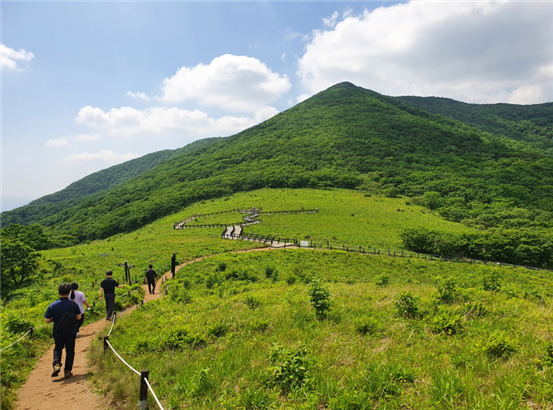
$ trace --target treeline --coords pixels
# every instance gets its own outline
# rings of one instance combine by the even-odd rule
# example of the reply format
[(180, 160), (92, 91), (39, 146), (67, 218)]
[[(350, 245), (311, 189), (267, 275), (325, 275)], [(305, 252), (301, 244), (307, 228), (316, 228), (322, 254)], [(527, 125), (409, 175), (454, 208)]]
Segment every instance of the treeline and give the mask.
[(415, 252), (454, 257), (493, 261), (547, 269), (553, 269), (553, 232), (544, 230), (516, 229), (509, 229), (493, 228), (488, 230), (468, 233), (457, 233), (436, 231), (423, 228), (406, 229), (402, 234), (403, 245), (409, 250)]

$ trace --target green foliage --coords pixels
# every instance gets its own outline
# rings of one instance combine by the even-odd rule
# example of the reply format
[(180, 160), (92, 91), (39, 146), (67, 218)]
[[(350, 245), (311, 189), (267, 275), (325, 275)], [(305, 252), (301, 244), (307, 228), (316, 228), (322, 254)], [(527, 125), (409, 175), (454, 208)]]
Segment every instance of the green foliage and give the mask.
[(397, 314), (401, 317), (410, 319), (414, 319), (420, 316), (419, 302), (419, 298), (418, 298), (407, 292), (402, 292), (399, 296), (397, 300), (395, 301), (395, 305), (397, 310)]
[(507, 358), (518, 351), (515, 341), (504, 331), (497, 331), (492, 333), (489, 337), (486, 342), (478, 346), (482, 350), (483, 350), (490, 359), (494, 359)]
[[(55, 246), (106, 238), (124, 232), (131, 232), (194, 203), (264, 188), (363, 189), (392, 198), (403, 196), (418, 197), (421, 203), (452, 221), (488, 227), (494, 226), (506, 229), (524, 227), (552, 228), (553, 191), (552, 126), (546, 119), (552, 117), (552, 104), (541, 104), (533, 107), (508, 105), (494, 107), (458, 104), (471, 114), (454, 116), (455, 110), (450, 108), (439, 114), (450, 115), (454, 120), (424, 111), (437, 104), (412, 104), (413, 100), (388, 97), (342, 82), (256, 126), (230, 137), (198, 141), (176, 151), (155, 153), (91, 175), (60, 192), (40, 199), (27, 206), (1, 214), (3, 223), (42, 224), (47, 231), (56, 235)], [(499, 209), (505, 214), (496, 215)]]
[(384, 287), (384, 286), (388, 286), (390, 283), (390, 275), (386, 274), (380, 274), (382, 275), (378, 275), (375, 282), (377, 286)]
[(439, 309), (432, 318), (432, 331), (436, 333), (442, 333), (448, 335), (454, 335), (462, 332), (463, 328), (463, 315), (454, 311), (445, 309)]
[(546, 268), (553, 268), (553, 235), (550, 230), (522, 229), (491, 229), (486, 231), (465, 233), (442, 232), (425, 228), (411, 228), (405, 230), (401, 235), (405, 248), (415, 252), (454, 257), (458, 257), (509, 263), (519, 265)]
[(449, 277), (444, 279), (443, 278), (439, 278), (437, 286), (438, 290), (438, 298), (441, 302), (446, 303), (453, 303), (457, 299), (458, 295), (458, 291), (457, 284), (454, 278)]
[(377, 334), (381, 331), (381, 325), (378, 319), (371, 315), (363, 315), (363, 316), (356, 318), (354, 324), (356, 332), (363, 336), (369, 335), (373, 336)]
[(332, 304), (330, 298), (331, 295), (329, 289), (324, 286), (319, 279), (317, 279), (312, 281), (311, 286), (308, 292), (310, 299), (311, 304), (315, 310), (316, 315), (319, 320), (323, 320), (326, 319), (331, 309)]
[(292, 391), (302, 387), (307, 386), (310, 382), (309, 359), (304, 345), (294, 349), (286, 348), (275, 343), (271, 348), (270, 357), (271, 366), (269, 370), (271, 374), (271, 382), (279, 387), (284, 391)]

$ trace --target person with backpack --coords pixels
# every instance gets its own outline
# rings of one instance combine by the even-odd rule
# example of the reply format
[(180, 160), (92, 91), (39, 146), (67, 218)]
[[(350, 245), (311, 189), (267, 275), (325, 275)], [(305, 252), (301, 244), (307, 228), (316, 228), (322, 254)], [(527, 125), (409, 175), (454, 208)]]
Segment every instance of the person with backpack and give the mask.
[(155, 281), (157, 277), (157, 273), (153, 270), (153, 267), (150, 263), (148, 271), (146, 273), (145, 279), (147, 280), (149, 293), (151, 294), (155, 294)]
[(85, 314), (84, 307), (85, 304), (89, 310), (90, 306), (86, 299), (85, 295), (82, 291), (78, 291), (78, 283), (74, 282), (71, 285), (71, 291), (69, 299), (74, 301), (79, 307), (81, 315), (81, 319), (77, 321), (77, 331), (76, 335), (78, 338), (79, 330), (82, 325), (84, 321)]
[(44, 316), (46, 323), (54, 322), (53, 329), (53, 336), (55, 343), (53, 355), (53, 371), (50, 377), (56, 377), (60, 373), (62, 362), (62, 352), (65, 347), (66, 357), (64, 371), (65, 378), (69, 378), (73, 376), (72, 369), (74, 361), (75, 351), (75, 342), (77, 330), (77, 321), (81, 319), (81, 314), (80, 309), (74, 301), (69, 300), (69, 294), (72, 286), (66, 283), (61, 283), (58, 288), (59, 299), (49, 305)]
[(120, 284), (112, 278), (112, 271), (108, 270), (106, 273), (106, 278), (100, 283), (99, 299), (102, 300), (102, 293), (106, 294), (105, 295), (106, 312), (107, 312), (106, 320), (111, 321), (113, 312), (115, 300), (115, 288), (120, 288), (125, 286)]

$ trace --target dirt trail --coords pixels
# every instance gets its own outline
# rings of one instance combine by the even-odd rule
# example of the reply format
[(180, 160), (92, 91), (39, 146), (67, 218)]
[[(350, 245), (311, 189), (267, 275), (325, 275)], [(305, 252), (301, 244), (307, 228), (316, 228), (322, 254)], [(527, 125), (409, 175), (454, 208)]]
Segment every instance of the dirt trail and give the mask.
[[(51, 348), (41, 357), (25, 383), (19, 391), (16, 406), (16, 410), (58, 410), (62, 408), (71, 408), (93, 410), (106, 410), (110, 408), (110, 402), (109, 398), (94, 392), (94, 388), (91, 382), (86, 377), (89, 372), (87, 368), (87, 356), (92, 341), (98, 333), (102, 332), (111, 323), (103, 319), (82, 327), (76, 340), (75, 359), (73, 369), (73, 377), (66, 380), (63, 376), (63, 368), (58, 377), (51, 377), (52, 363), (53, 339)], [(156, 286), (156, 295), (149, 294), (147, 285), (143, 285), (145, 292), (144, 303), (158, 298), (164, 281), (172, 278), (171, 272), (167, 272), (158, 279)], [(177, 270), (186, 265), (197, 262), (215, 255), (211, 255), (195, 259), (177, 266)], [(235, 253), (268, 250), (272, 248), (255, 248), (249, 250), (239, 251)], [(96, 299), (96, 294), (88, 295), (90, 300)], [(65, 351), (62, 360), (65, 361)]]
[[(103, 319), (81, 327), (79, 336), (76, 340), (75, 357), (73, 369), (73, 378), (64, 379), (63, 367), (58, 377), (51, 377), (52, 363), (53, 339), (52, 346), (40, 359), (19, 392), (16, 410), (58, 410), (62, 408), (68, 408), (94, 410), (105, 410), (110, 408), (109, 398), (93, 392), (93, 386), (86, 376), (89, 372), (87, 368), (87, 356), (92, 341), (96, 335), (112, 323)], [(162, 279), (171, 279), (171, 272), (166, 272), (158, 281), (156, 285), (156, 295), (149, 294), (147, 285), (143, 285), (145, 293), (144, 303), (159, 297), (159, 292), (162, 287)], [(96, 298), (97, 293), (87, 295), (91, 301)], [(65, 359), (65, 351), (62, 360), (62, 363)], [(186, 264), (178, 266), (179, 269)]]

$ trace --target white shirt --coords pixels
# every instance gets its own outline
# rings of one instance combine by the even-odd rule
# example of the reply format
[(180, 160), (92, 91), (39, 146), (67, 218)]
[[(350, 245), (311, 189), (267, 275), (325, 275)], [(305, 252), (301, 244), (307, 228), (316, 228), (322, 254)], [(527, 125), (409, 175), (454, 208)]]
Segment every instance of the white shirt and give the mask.
[[(77, 304), (80, 310), (81, 314), (84, 314), (84, 310), (83, 301), (84, 303), (86, 301), (86, 297), (83, 292), (76, 290), (74, 290), (75, 298), (73, 301)], [(69, 300), (73, 300), (71, 299), (71, 292), (69, 295)]]

